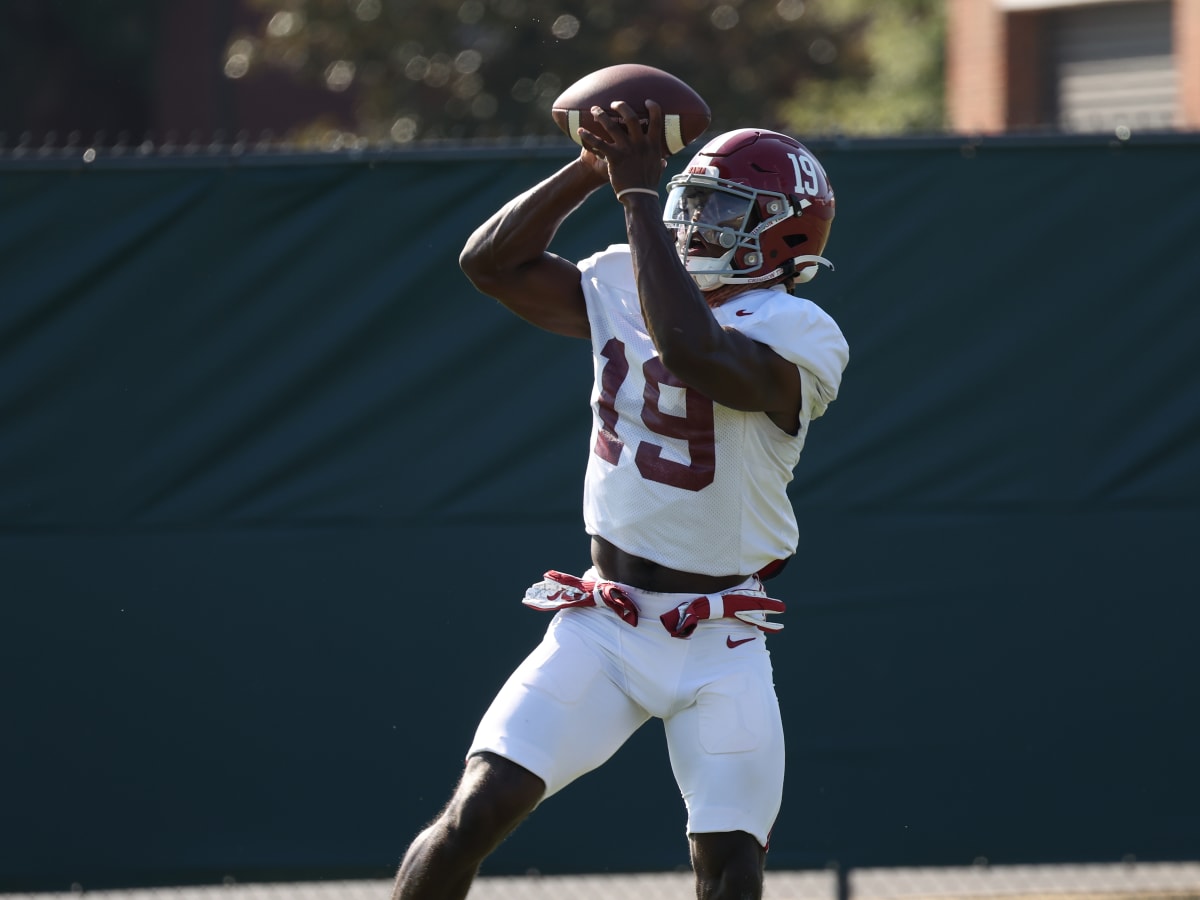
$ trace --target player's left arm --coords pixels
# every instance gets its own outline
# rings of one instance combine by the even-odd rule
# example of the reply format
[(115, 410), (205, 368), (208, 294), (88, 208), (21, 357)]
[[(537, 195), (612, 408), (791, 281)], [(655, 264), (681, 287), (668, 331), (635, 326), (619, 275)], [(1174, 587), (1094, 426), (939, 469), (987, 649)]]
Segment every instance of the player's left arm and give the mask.
[[(722, 405), (741, 410), (766, 412), (786, 430), (794, 431), (802, 399), (802, 380), (797, 366), (761, 343), (732, 328), (723, 328), (716, 320), (703, 295), (678, 258), (672, 236), (663, 225), (658, 197), (638, 191), (621, 196), (643, 317), (663, 364), (674, 376)], [(653, 135), (661, 134), (662, 108), (647, 99), (649, 122), (643, 131), (635, 111), (627, 103), (614, 103), (612, 115), (595, 111), (599, 132), (582, 135), (586, 147), (608, 161), (610, 181), (617, 194), (630, 187), (657, 189), (663, 168), (661, 149)]]

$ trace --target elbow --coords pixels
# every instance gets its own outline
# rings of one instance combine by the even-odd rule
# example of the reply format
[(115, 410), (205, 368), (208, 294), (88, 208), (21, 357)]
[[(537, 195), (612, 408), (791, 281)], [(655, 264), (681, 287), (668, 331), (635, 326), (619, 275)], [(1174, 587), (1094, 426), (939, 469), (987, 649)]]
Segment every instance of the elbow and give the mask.
[(458, 262), (460, 268), (470, 280), (475, 281), (476, 274), (482, 270), (483, 266), (482, 254), (477, 242), (473, 239), (467, 242), (459, 253)]
[(459, 255), (458, 261), (460, 268), (471, 283), (478, 289), (486, 293), (486, 286), (495, 274), (495, 268), (491, 261), (492, 256), (487, 250), (487, 245), (474, 234), (464, 246)]

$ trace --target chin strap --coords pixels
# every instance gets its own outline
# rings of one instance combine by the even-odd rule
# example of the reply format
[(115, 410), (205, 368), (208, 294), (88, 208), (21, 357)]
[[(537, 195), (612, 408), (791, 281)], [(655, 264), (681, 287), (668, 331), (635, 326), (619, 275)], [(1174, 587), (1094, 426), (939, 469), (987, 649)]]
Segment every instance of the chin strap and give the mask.
[(834, 267), (829, 260), (817, 255), (805, 255), (791, 259), (788, 264), (779, 267), (768, 274), (751, 278), (739, 278), (735, 276), (729, 276), (727, 283), (750, 284), (755, 284), (785, 276), (793, 279), (798, 283), (807, 282), (814, 277), (818, 270), (813, 264), (824, 265), (833, 271)]
[(776, 280), (785, 275), (794, 278), (797, 283), (803, 283), (811, 280), (819, 270), (813, 264), (822, 265), (833, 271), (834, 267), (831, 261), (818, 255), (803, 255), (791, 259), (791, 274), (788, 273), (789, 265), (781, 266), (763, 275), (750, 277), (691, 271), (689, 273), (701, 291), (709, 291), (725, 284), (739, 285), (756, 284)]
[(804, 271), (800, 270), (801, 266), (805, 266), (813, 263), (827, 267), (831, 272), (835, 269), (834, 265), (828, 260), (823, 257), (816, 255), (805, 255), (793, 258), (793, 262), (796, 267), (795, 278), (798, 283), (810, 281), (818, 272), (817, 266), (810, 266)]

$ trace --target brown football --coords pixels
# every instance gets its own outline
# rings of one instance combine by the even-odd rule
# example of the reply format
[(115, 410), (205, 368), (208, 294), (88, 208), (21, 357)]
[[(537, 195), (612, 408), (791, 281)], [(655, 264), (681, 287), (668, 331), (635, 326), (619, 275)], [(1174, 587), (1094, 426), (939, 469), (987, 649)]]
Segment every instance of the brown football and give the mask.
[(591, 108), (597, 105), (607, 111), (613, 102), (623, 99), (646, 119), (645, 100), (653, 100), (661, 106), (664, 114), (665, 146), (670, 154), (677, 153), (706, 130), (711, 122), (711, 112), (703, 98), (685, 82), (665, 71), (642, 64), (619, 64), (594, 71), (584, 76), (565, 89), (553, 104), (552, 117), (560, 129), (579, 144), (577, 128), (592, 124)]

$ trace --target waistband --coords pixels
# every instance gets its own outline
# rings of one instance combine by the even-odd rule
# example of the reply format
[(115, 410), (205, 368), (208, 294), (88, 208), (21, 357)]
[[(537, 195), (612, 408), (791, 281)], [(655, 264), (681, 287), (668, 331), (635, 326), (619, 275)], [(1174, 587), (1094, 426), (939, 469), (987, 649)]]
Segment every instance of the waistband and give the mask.
[(553, 570), (547, 571), (542, 580), (529, 587), (522, 602), (527, 606), (542, 611), (554, 611), (565, 608), (607, 606), (629, 625), (636, 628), (642, 617), (656, 617), (673, 637), (686, 638), (691, 636), (700, 622), (711, 619), (736, 618), (768, 632), (780, 631), (784, 625), (766, 620), (767, 615), (785, 612), (784, 602), (766, 596), (758, 576), (752, 576), (741, 584), (713, 594), (661, 593), (641, 590), (635, 587), (601, 579), (594, 568), (590, 568), (581, 578)]

